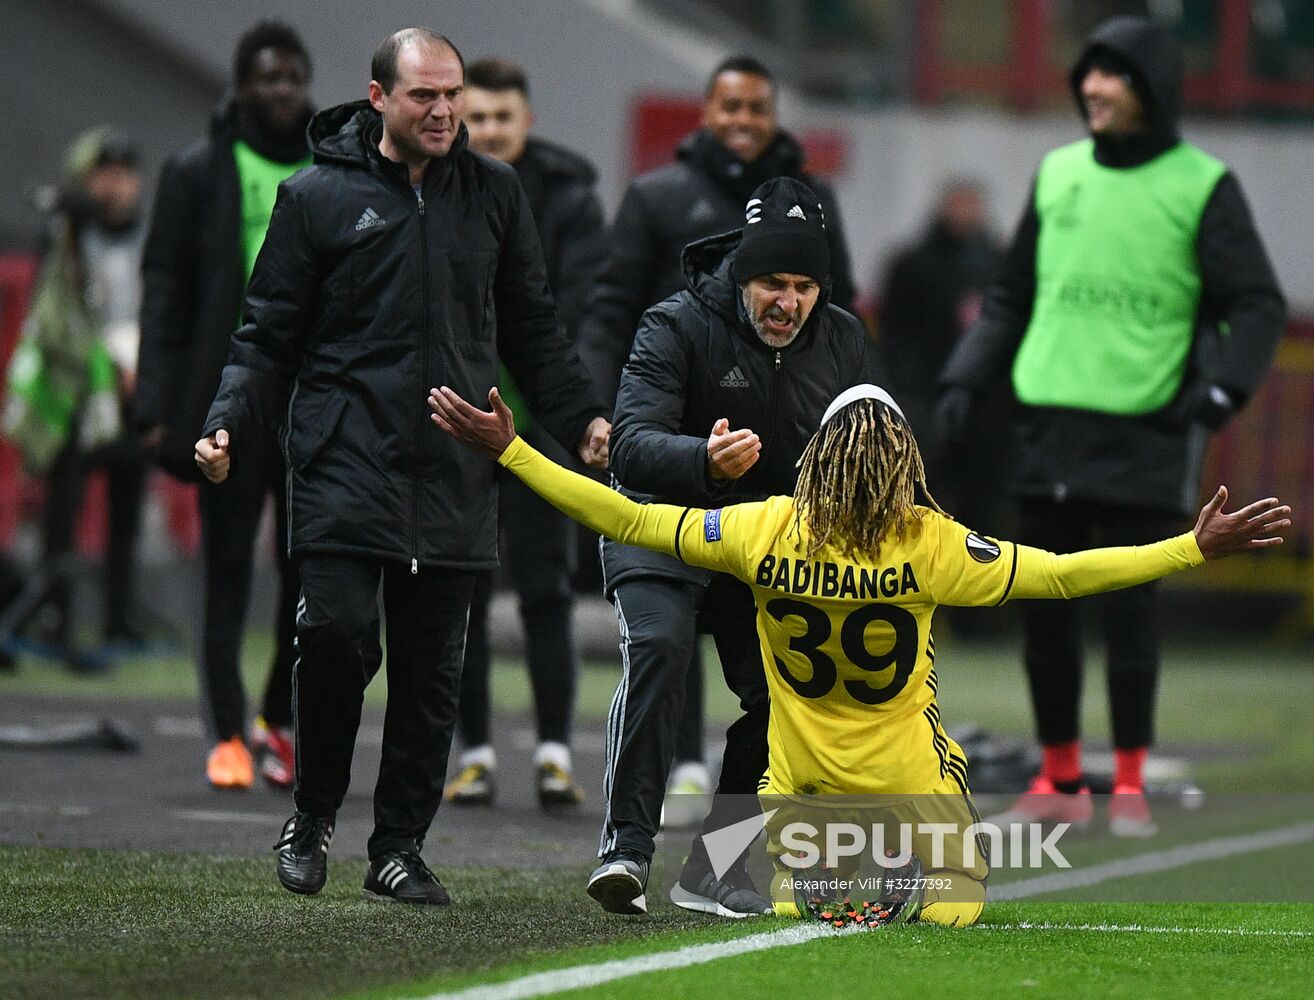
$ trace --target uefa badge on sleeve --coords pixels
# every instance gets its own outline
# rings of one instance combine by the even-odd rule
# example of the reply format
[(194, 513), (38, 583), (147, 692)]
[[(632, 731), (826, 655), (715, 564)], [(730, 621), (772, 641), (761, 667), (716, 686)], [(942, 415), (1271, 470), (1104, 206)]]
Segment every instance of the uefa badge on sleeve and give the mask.
[(992, 563), (1001, 556), (1001, 547), (995, 541), (973, 532), (967, 535), (966, 544), (968, 552), (972, 559), (980, 563)]
[(721, 527), (721, 520), (722, 510), (720, 509), (706, 511), (704, 519), (704, 525), (705, 541), (708, 543), (720, 542), (722, 536)]

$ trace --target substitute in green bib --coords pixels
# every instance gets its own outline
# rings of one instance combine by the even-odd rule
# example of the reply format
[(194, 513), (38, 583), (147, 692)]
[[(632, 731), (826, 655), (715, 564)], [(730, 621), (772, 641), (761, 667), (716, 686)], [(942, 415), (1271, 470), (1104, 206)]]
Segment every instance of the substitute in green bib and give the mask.
[[(1140, 544), (1173, 532), (1196, 505), (1206, 441), (1252, 396), (1268, 369), (1284, 323), (1284, 302), (1237, 179), (1224, 163), (1180, 138), (1178, 126), (1182, 88), (1182, 55), (1168, 31), (1151, 19), (1119, 16), (1097, 27), (1069, 76), (1089, 136), (1044, 157), (1000, 275), (988, 293), (980, 320), (961, 342), (941, 376), (937, 429), (951, 441), (965, 434), (978, 397), (999, 379), (1010, 378), (1016, 400), (1013, 491), (1019, 499), (1022, 541), (1060, 553), (1095, 545)], [(1025, 661), (1043, 757), (1042, 772), (1007, 817), (1088, 823), (1095, 812), (1080, 756), (1081, 641), (1078, 603), (1029, 605), (1025, 610)], [(1103, 614), (1115, 762), (1108, 821), (1114, 834), (1146, 837), (1156, 832), (1144, 795), (1143, 769), (1152, 742), (1159, 655), (1152, 583), (1106, 598)]]
[[(312, 61), (297, 33), (285, 24), (263, 20), (241, 35), (234, 56), (233, 93), (216, 114), (208, 134), (172, 158), (163, 168), (145, 252), (141, 356), (136, 421), (161, 466), (180, 479), (199, 481), (192, 448), (220, 380), (233, 332), (241, 325), (242, 299), (267, 232), (280, 184), (312, 161), (305, 131), (312, 111), (308, 97)], [(294, 776), (291, 693), (298, 576), (284, 553), (279, 561), (280, 589), (275, 618), (275, 652), (259, 714), (248, 730), (245, 695), (239, 666), (257, 530), (268, 495), (279, 518), (279, 539), (286, 539), (283, 459), (277, 435), (269, 434), (247, 451), (242, 466), (222, 488), (201, 480), (198, 489), (204, 580), (198, 662), (210, 745), (206, 778), (215, 789), (246, 789), (257, 771), (273, 786), (290, 787)]]

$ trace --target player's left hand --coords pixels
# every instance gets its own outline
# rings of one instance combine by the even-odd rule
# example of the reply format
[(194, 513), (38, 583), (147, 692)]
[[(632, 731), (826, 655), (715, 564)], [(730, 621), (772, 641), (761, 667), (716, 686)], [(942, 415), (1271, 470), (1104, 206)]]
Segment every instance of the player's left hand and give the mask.
[(578, 450), (581, 460), (591, 468), (606, 469), (609, 459), (609, 440), (611, 424), (604, 417), (595, 417), (588, 426)]
[(1241, 552), (1283, 544), (1281, 532), (1291, 527), (1291, 509), (1272, 497), (1254, 502), (1230, 514), (1223, 513), (1222, 509), (1228, 498), (1226, 486), (1220, 486), (1217, 492), (1201, 511), (1194, 530), (1195, 538), (1205, 559), (1216, 559)]
[(516, 436), (513, 414), (503, 401), (496, 387), (490, 389), (488, 397), (493, 412), (480, 411), (447, 387), (431, 389), (428, 399), (432, 421), (454, 438), (494, 459), (500, 457)]

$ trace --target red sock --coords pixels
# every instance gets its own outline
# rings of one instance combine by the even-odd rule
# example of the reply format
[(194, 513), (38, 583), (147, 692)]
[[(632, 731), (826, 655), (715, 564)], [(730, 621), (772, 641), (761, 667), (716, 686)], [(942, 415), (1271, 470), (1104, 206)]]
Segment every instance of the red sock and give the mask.
[(1047, 745), (1042, 748), (1042, 774), (1056, 784), (1078, 782), (1082, 777), (1080, 741), (1075, 739), (1061, 744)]
[(1114, 753), (1115, 763), (1114, 786), (1130, 786), (1141, 791), (1144, 786), (1143, 771), (1148, 749), (1143, 747), (1134, 749), (1122, 749), (1116, 748)]

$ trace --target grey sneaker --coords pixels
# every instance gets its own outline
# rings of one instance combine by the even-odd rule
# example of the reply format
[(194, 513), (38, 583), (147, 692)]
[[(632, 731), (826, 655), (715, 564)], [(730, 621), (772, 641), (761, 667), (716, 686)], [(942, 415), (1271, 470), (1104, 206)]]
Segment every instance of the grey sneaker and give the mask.
[(608, 853), (590, 877), (586, 891), (609, 913), (628, 915), (641, 915), (647, 912), (645, 892), (649, 874), (649, 859), (634, 851), (622, 849)]
[(737, 919), (774, 913), (773, 903), (756, 889), (747, 870), (747, 856), (741, 856), (729, 870), (725, 871), (720, 879), (716, 877), (701, 840), (697, 839), (677, 881), (670, 891), (670, 901), (685, 909), (713, 914), (721, 917)]

